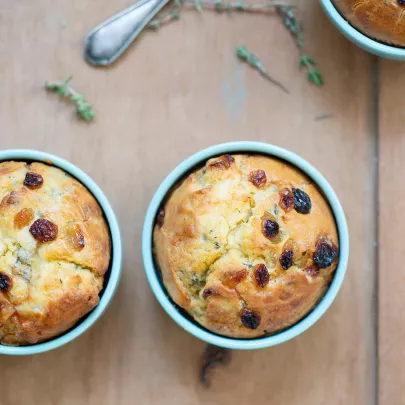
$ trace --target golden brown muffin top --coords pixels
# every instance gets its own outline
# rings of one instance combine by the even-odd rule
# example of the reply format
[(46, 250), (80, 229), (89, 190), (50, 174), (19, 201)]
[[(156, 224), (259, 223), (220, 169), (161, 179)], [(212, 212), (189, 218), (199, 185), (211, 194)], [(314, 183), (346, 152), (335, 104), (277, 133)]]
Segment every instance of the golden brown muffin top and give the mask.
[(333, 0), (333, 3), (338, 10), (353, 26), (366, 35), (381, 42), (401, 47), (405, 47), (405, 20), (404, 16), (405, 6), (405, 0)]
[(315, 306), (327, 289), (337, 265), (338, 253), (338, 240), (335, 222), (328, 204), (318, 188), (300, 171), (283, 161), (260, 155), (226, 155), (209, 160), (204, 167), (195, 171), (177, 185), (158, 214), (154, 232), (154, 253), (166, 287), (173, 300), (190, 314), (201, 325), (218, 334), (241, 338), (256, 337), (277, 332), (292, 325), (302, 318)]
[(10, 162), (1, 162), (0, 167), (0, 343), (10, 345), (29, 344), (48, 339), (61, 333), (72, 327), (77, 320), (93, 308), (99, 301), (98, 294), (103, 284), (103, 275), (107, 271), (110, 260), (110, 237), (101, 209), (92, 195), (83, 185), (60, 169), (40, 163)]

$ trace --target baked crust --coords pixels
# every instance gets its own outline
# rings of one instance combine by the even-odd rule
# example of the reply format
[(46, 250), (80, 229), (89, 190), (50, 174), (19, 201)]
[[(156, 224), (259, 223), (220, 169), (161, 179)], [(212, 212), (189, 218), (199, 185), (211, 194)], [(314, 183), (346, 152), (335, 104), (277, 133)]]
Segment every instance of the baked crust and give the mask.
[(401, 47), (405, 47), (405, 1), (402, 6), (398, 0), (332, 0), (338, 11), (356, 28), (364, 34), (381, 42)]
[[(338, 240), (335, 222), (328, 204), (318, 188), (301, 172), (282, 161), (264, 156), (235, 155), (227, 158), (221, 157), (209, 160), (203, 168), (196, 170), (175, 187), (158, 216), (154, 231), (154, 252), (166, 289), (176, 304), (183, 308), (201, 325), (216, 333), (237, 338), (250, 338), (274, 333), (292, 325), (301, 319), (316, 305), (327, 289), (337, 265), (337, 256), (331, 265), (320, 269), (314, 265), (313, 254), (320, 241), (325, 240), (337, 250)], [(310, 197), (312, 207), (309, 214), (300, 213), (295, 209), (280, 207), (280, 190), (300, 189)], [(263, 231), (263, 221), (267, 218), (273, 219), (279, 226), (279, 233), (273, 238), (266, 237)], [(288, 260), (282, 262), (288, 269), (283, 268), (279, 257), (288, 250), (293, 251), (292, 265), (288, 267)], [(268, 273), (259, 274), (260, 265), (265, 265)], [(247, 311), (252, 311), (257, 318), (244, 317)], [(261, 171), (265, 172), (264, 184)]]
[[(10, 162), (1, 162), (0, 167), (0, 279), (7, 280), (6, 284), (0, 285), (0, 343), (8, 345), (32, 344), (49, 339), (66, 331), (99, 303), (99, 292), (103, 286), (103, 277), (109, 266), (111, 252), (109, 231), (101, 210), (95, 199), (83, 185), (60, 169), (40, 163)], [(52, 240), (42, 242), (32, 229), (36, 220), (46, 220), (57, 226), (57, 234), (47, 234)], [(33, 173), (43, 179), (43, 183), (38, 186), (32, 185), (27, 179), (27, 173)]]

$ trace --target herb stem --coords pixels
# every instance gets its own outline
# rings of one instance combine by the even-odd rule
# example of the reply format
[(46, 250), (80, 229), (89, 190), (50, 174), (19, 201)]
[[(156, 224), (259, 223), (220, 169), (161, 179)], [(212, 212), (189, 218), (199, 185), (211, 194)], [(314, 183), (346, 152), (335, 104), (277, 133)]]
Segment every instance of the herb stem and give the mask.
[[(287, 8), (287, 9), (297, 7), (293, 5), (288, 5), (284, 3), (278, 3), (256, 4), (246, 4), (242, 1), (230, 2), (226, 2), (222, 0), (199, 0), (201, 7), (213, 8), (219, 12), (228, 11), (243, 11), (258, 12), (268, 10), (272, 10), (276, 9), (281, 6)], [(182, 0), (186, 3), (194, 3), (195, 0)]]
[(243, 46), (239, 46), (236, 50), (236, 56), (241, 60), (247, 63), (254, 68), (265, 78), (278, 87), (286, 93), (290, 92), (285, 88), (286, 87), (270, 76), (260, 60), (253, 53), (249, 52), (247, 48)]
[(259, 69), (259, 73), (265, 78), (278, 87), (286, 93), (288, 94), (290, 93), (288, 89), (283, 85), (279, 82), (272, 78), (265, 69)]
[(160, 26), (174, 20), (178, 20), (180, 17), (180, 7), (175, 6), (171, 11), (159, 18), (157, 18), (151, 21), (148, 25), (148, 27), (152, 29), (156, 29), (160, 28)]
[(276, 3), (276, 2), (264, 4), (246, 4), (242, 1), (230, 2), (226, 2), (223, 0), (176, 0), (173, 9), (159, 18), (152, 20), (148, 25), (148, 27), (155, 30), (159, 28), (163, 25), (171, 21), (179, 19), (181, 10), (184, 5), (193, 6), (200, 12), (205, 8), (209, 8), (221, 13), (222, 12), (252, 12), (250, 13), (276, 10), (280, 7), (282, 7), (286, 10), (295, 8), (297, 6), (291, 5), (287, 5), (283, 3)]
[(307, 71), (307, 78), (309, 82), (319, 86), (323, 86), (323, 76), (321, 72), (315, 67), (316, 63), (314, 59), (306, 53), (304, 45), (304, 36), (303, 31), (302, 24), (301, 20), (297, 18), (292, 9), (284, 6), (278, 6), (277, 11), (287, 29), (288, 29), (295, 40), (296, 45), (298, 49), (300, 58), (299, 61), (299, 68), (301, 69), (304, 67)]
[(78, 92), (72, 88), (71, 84), (72, 76), (69, 76), (69, 78), (63, 82), (53, 82), (51, 83), (45, 82), (45, 87), (48, 91), (55, 92), (61, 97), (71, 98), (70, 99), (76, 106), (76, 112), (77, 116), (84, 120), (89, 121), (93, 118), (95, 114), (92, 108), (92, 105), (88, 103), (85, 99), (84, 95)]

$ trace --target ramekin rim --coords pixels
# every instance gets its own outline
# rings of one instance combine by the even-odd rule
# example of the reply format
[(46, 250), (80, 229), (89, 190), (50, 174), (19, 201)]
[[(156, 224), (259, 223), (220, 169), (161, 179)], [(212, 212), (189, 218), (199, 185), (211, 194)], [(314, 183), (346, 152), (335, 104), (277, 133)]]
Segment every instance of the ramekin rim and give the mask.
[(98, 304), (83, 320), (67, 332), (48, 341), (27, 346), (14, 346), (0, 345), (0, 355), (28, 355), (44, 353), (62, 346), (72, 341), (81, 335), (91, 327), (101, 316), (105, 312), (117, 289), (121, 277), (122, 269), (122, 239), (120, 230), (118, 220), (108, 199), (104, 193), (91, 177), (74, 164), (60, 157), (47, 152), (31, 149), (8, 149), (4, 150), (0, 150), (0, 162), (13, 160), (18, 161), (36, 161), (52, 165), (61, 169), (74, 177), (86, 187), (94, 196), (98, 202), (106, 218), (110, 231), (112, 247), (112, 254), (109, 279)]
[[(307, 161), (291, 151), (271, 144), (251, 141), (240, 141), (213, 145), (198, 152), (187, 158), (172, 170), (170, 174), (165, 178), (156, 191), (146, 212), (142, 236), (142, 250), (145, 273), (155, 297), (163, 308), (174, 321), (185, 330), (201, 340), (214, 345), (232, 349), (248, 350), (270, 347), (285, 342), (302, 333), (318, 321), (334, 301), (341, 286), (347, 269), (349, 250), (349, 234), (345, 215), (339, 200), (331, 186), (320, 172)], [(239, 153), (239, 152), (263, 154), (272, 156), (286, 161), (304, 172), (315, 182), (325, 195), (334, 214), (339, 236), (339, 248), (340, 252), (339, 263), (332, 282), (326, 293), (318, 304), (307, 316), (291, 327), (274, 335), (250, 339), (240, 339), (221, 336), (207, 330), (201, 326), (185, 317), (174, 305), (160, 281), (153, 261), (152, 240), (154, 223), (156, 214), (162, 202), (169, 191), (176, 183), (180, 179), (196, 166), (203, 163), (208, 159), (226, 153)]]
[(364, 34), (351, 25), (338, 11), (331, 0), (320, 0), (322, 6), (325, 12), (336, 26), (346, 37), (365, 50), (374, 54), (385, 58), (397, 60), (405, 60), (405, 48), (398, 47), (380, 42)]

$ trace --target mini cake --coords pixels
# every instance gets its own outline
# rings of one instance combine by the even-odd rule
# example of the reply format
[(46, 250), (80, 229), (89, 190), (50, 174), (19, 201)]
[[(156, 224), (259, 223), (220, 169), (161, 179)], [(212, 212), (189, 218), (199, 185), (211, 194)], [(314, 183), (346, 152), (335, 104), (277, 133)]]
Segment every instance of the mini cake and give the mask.
[(296, 323), (312, 310), (325, 293), (333, 277), (338, 261), (338, 241), (336, 225), (328, 203), (316, 185), (300, 171), (284, 162), (270, 157), (255, 155), (225, 155), (208, 161), (205, 166), (191, 173), (174, 188), (157, 215), (153, 239), (155, 259), (167, 291), (176, 304), (187, 311), (199, 324), (215, 333), (236, 338), (252, 338), (275, 333)]
[(109, 266), (111, 252), (109, 231), (101, 210), (93, 195), (79, 182), (58, 168), (40, 163), (10, 162), (1, 162), (0, 167), (0, 343), (6, 345), (23, 345), (32, 344), (52, 338), (68, 330), (82, 317), (98, 304), (104, 276)]
[(405, 47), (405, 20), (404, 16), (405, 6), (405, 0), (333, 0), (333, 3), (337, 9), (345, 18), (350, 23), (361, 32), (370, 37), (378, 41), (392, 45), (401, 47)]

